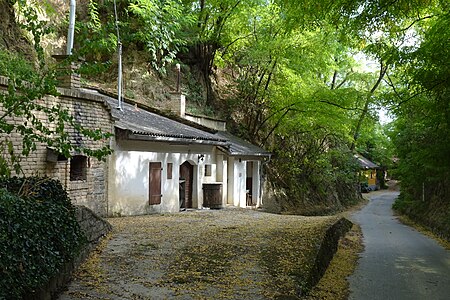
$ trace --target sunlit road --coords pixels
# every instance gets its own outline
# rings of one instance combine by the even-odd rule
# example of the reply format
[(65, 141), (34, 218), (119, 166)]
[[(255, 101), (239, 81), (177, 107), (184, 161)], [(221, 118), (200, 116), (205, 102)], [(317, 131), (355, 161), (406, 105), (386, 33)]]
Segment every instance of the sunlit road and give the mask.
[(351, 219), (362, 227), (365, 249), (361, 254), (358, 267), (350, 278), (350, 299), (360, 300), (379, 299), (401, 299), (446, 300), (450, 299), (450, 252), (441, 247), (438, 243), (407, 226), (400, 223), (393, 215), (391, 207), (394, 200), (398, 196), (398, 192), (388, 192), (372, 196), (370, 202), (360, 211), (354, 214)]

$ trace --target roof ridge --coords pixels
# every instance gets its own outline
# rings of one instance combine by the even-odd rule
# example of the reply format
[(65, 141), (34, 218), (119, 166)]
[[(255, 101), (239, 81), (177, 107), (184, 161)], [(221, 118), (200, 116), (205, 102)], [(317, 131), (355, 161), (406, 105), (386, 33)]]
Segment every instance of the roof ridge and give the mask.
[[(149, 105), (139, 102), (123, 96), (124, 102), (133, 105), (137, 105), (137, 107), (159, 115), (200, 130), (205, 131), (209, 133), (214, 134), (218, 132), (218, 130), (213, 129), (194, 122), (181, 117), (172, 112), (163, 110), (149, 106)], [(118, 96), (117, 94), (104, 89), (99, 87), (91, 86), (86, 86), (90, 89), (96, 90), (98, 92), (103, 95), (108, 96), (113, 98), (117, 98)]]

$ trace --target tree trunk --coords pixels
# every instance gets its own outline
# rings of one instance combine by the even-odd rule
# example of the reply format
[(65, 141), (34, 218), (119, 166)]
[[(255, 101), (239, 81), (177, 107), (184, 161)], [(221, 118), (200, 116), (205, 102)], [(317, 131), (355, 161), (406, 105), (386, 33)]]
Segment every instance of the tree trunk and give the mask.
[(371, 104), (373, 96), (375, 92), (382, 80), (388, 68), (389, 67), (382, 62), (381, 60), (380, 65), (380, 70), (378, 78), (376, 82), (370, 91), (368, 92), (364, 106), (364, 107), (358, 120), (357, 124), (353, 133), (353, 139), (352, 143), (350, 147), (350, 150), (354, 150), (356, 145), (356, 141), (357, 141), (362, 124), (365, 118), (368, 113), (370, 104)]

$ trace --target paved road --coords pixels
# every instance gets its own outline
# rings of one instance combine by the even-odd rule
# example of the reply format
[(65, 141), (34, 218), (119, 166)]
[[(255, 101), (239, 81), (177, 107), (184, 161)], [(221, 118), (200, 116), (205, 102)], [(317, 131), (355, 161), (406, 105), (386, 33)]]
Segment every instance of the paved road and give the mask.
[(391, 207), (394, 200), (398, 196), (398, 192), (375, 193), (371, 198), (370, 202), (360, 211), (355, 214), (350, 218), (361, 226), (364, 237), (365, 250), (361, 255), (358, 266), (354, 274), (349, 278), (350, 284), (350, 299), (360, 300), (381, 299), (385, 300), (392, 299), (399, 300), (403, 299), (450, 300), (450, 253), (433, 240), (425, 236), (413, 229), (400, 223), (393, 215)]

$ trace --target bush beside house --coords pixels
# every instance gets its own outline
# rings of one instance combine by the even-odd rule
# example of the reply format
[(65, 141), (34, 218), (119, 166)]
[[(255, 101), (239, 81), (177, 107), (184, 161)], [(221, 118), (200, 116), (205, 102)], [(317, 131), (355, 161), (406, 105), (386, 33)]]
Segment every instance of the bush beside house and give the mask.
[(41, 286), (45, 284), (60, 271), (66, 262), (72, 260), (82, 248), (85, 238), (76, 220), (75, 209), (62, 186), (58, 181), (47, 178), (31, 177), (29, 178), (14, 178), (0, 181), (0, 299), (17, 299), (28, 293), (32, 293)]

